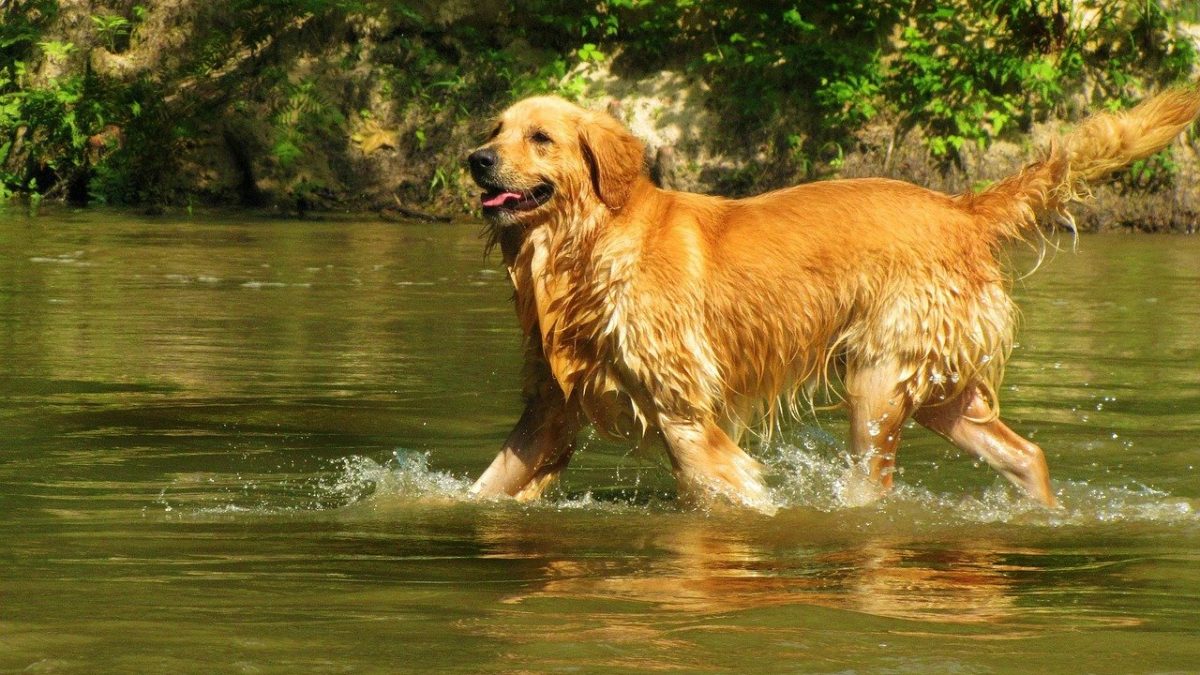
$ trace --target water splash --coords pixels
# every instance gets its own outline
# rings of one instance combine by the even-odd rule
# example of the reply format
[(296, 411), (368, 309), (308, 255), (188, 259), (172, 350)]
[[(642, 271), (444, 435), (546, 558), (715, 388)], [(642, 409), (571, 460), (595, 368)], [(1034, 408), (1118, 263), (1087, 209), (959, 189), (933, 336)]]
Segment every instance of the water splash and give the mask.
[[(516, 506), (517, 502), (503, 498), (476, 500), (468, 495), (473, 479), (430, 468), (433, 453), (398, 450), (383, 464), (362, 456), (345, 458), (339, 461), (337, 470), (320, 482), (318, 503), (322, 509), (351, 507), (392, 507), (408, 504), (474, 504), (483, 509)], [(520, 504), (521, 509), (607, 513), (632, 511), (663, 512), (678, 510), (679, 506), (672, 494), (639, 487), (637, 478), (630, 487), (613, 488), (597, 485), (582, 492), (561, 490), (558, 486), (552, 487), (541, 500)]]
[(430, 469), (430, 453), (417, 453), (398, 450), (383, 464), (366, 457), (357, 456), (340, 459), (340, 468), (318, 484), (319, 497), (317, 501), (325, 506), (342, 506), (365, 501), (388, 499), (393, 500), (465, 500), (471, 483), (467, 479)]
[(869, 420), (867, 424), (867, 431), (870, 437), (876, 437), (880, 435), (881, 431), (881, 421), (877, 420)]
[[(926, 486), (900, 482), (882, 499), (862, 477), (862, 471), (840, 441), (817, 427), (802, 430), (788, 442), (777, 442), (754, 453), (765, 461), (773, 503), (782, 511), (837, 514), (862, 523), (902, 521), (915, 525), (1012, 524), (1039, 527), (1091, 526), (1118, 523), (1149, 523), (1200, 526), (1200, 504), (1144, 485), (1107, 486), (1060, 480), (1054, 484), (1063, 508), (1050, 512), (1020, 495), (1015, 489), (999, 480), (987, 489), (965, 492), (957, 487), (941, 493)], [(383, 462), (359, 455), (339, 459), (328, 471), (273, 480), (269, 474), (226, 476), (182, 476), (161, 492), (156, 503), (173, 516), (305, 513), (434, 504), (475, 504), (481, 509), (513, 507), (509, 500), (475, 502), (467, 495), (472, 479), (432, 468), (433, 453), (397, 450)], [(520, 506), (525, 509), (604, 513), (638, 511), (650, 516), (690, 509), (674, 499), (669, 472), (664, 471), (646, 485), (616, 489), (603, 482), (570, 490), (554, 490), (542, 501)], [(596, 481), (613, 480), (598, 472)]]
[(942, 523), (1015, 523), (1053, 527), (1121, 523), (1200, 524), (1200, 507), (1191, 500), (1172, 496), (1168, 493), (1142, 484), (1119, 486), (1097, 486), (1081, 481), (1057, 481), (1055, 487), (1063, 508), (1051, 511), (1019, 494), (1016, 489), (1000, 481), (978, 493), (940, 493), (923, 486), (898, 483), (886, 497), (876, 500), (862, 480), (854, 462), (838, 441), (820, 432), (804, 430), (797, 445), (783, 443), (768, 449), (767, 464), (775, 486), (771, 495), (781, 509), (803, 509), (829, 512), (866, 507), (881, 512), (915, 512), (920, 520)]

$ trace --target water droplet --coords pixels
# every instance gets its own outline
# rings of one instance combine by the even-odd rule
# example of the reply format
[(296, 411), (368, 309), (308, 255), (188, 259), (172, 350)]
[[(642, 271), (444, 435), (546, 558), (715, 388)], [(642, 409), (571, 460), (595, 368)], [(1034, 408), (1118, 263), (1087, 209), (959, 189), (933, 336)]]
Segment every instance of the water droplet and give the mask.
[(880, 422), (876, 420), (869, 420), (866, 429), (870, 437), (876, 437), (881, 433), (881, 429)]

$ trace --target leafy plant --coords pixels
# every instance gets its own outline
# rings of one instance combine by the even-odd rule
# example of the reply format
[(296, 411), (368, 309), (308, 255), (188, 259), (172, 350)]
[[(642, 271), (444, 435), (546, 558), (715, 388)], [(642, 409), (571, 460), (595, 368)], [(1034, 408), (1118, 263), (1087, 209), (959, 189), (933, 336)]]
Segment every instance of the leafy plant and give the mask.
[(322, 92), (314, 80), (306, 80), (296, 83), (285, 81), (279, 86), (280, 99), (272, 120), (275, 139), (272, 149), (276, 159), (283, 167), (290, 168), (306, 153), (305, 147), (314, 135), (340, 128), (346, 122), (341, 113)]
[(55, 41), (46, 41), (37, 43), (49, 59), (62, 60), (67, 58), (71, 52), (75, 50), (75, 45), (69, 42)]
[(124, 17), (117, 15), (92, 15), (90, 18), (97, 33), (109, 51), (117, 52), (127, 45), (129, 36), (132, 29), (132, 23)]

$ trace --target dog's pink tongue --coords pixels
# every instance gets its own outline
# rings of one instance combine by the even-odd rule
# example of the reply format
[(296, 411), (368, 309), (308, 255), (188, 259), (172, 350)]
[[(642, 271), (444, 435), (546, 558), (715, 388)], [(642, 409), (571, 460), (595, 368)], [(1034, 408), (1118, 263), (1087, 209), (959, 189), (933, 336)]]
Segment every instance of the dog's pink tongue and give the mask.
[(518, 201), (522, 198), (519, 194), (508, 192), (503, 192), (491, 198), (484, 198), (482, 201), (482, 205), (486, 207), (491, 207), (500, 206), (507, 202), (510, 198)]

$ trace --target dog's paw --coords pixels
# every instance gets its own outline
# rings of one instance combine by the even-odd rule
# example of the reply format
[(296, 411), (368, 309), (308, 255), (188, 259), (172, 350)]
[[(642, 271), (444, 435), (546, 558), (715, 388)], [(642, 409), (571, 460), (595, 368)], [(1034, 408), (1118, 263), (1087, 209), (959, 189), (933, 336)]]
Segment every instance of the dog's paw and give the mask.
[(869, 506), (877, 502), (888, 494), (888, 488), (873, 480), (858, 469), (852, 468), (847, 470), (835, 484), (835, 495), (844, 506), (855, 508)]

